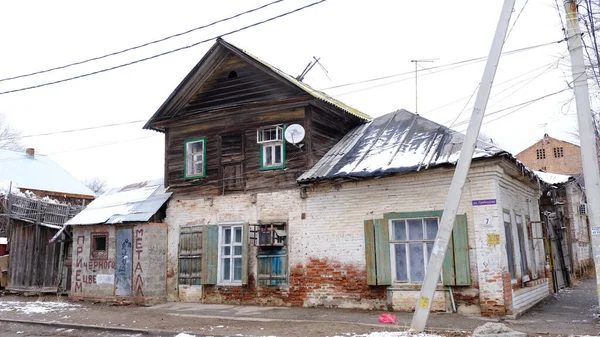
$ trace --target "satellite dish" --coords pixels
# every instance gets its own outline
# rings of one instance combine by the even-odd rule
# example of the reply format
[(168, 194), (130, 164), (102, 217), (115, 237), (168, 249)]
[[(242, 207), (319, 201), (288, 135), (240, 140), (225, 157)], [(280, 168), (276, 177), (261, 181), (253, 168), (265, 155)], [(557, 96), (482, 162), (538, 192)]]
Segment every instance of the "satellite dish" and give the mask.
[(294, 144), (296, 144), (300, 142), (304, 139), (305, 134), (305, 130), (304, 129), (301, 125), (297, 124), (292, 124), (288, 126), (287, 126), (285, 130), (285, 138), (287, 142)]

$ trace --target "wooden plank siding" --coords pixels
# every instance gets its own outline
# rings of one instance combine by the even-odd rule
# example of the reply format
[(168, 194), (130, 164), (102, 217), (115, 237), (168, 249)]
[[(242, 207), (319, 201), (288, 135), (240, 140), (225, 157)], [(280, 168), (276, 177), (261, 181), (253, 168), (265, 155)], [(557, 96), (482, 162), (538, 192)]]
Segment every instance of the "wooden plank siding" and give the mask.
[[(231, 52), (227, 54), (209, 75), (203, 74), (204, 81), (184, 106), (169, 119), (159, 123), (165, 131), (165, 185), (178, 195), (218, 195), (226, 193), (252, 193), (293, 188), (297, 187), (296, 179), (313, 165), (350, 130), (362, 122), (358, 117), (327, 106), (306, 92), (277, 78)], [(302, 148), (284, 141), (286, 156), (285, 169), (261, 170), (261, 151), (256, 139), (257, 128), (282, 124), (300, 124), (305, 128), (306, 134)], [(184, 146), (185, 140), (206, 137), (206, 176), (198, 179), (184, 179)]]

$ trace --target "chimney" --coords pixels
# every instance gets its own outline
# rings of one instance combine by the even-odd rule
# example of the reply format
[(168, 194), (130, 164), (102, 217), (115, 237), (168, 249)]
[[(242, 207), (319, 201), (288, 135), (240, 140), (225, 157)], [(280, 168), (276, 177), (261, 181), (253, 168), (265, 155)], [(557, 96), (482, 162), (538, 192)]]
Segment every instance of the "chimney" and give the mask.
[(26, 150), (26, 154), (30, 156), (30, 157), (34, 157), (35, 153), (35, 149), (33, 148), (27, 148)]

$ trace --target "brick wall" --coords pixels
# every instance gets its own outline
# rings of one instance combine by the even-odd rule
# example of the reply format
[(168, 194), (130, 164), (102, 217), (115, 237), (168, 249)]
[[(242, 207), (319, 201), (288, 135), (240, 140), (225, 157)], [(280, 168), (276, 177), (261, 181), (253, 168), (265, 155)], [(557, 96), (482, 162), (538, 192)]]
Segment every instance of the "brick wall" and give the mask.
[[(516, 158), (530, 168), (537, 170), (543, 170), (547, 172), (570, 175), (577, 174), (582, 172), (581, 152), (579, 146), (560, 140), (550, 137), (545, 137), (528, 148), (516, 155)], [(563, 157), (554, 157), (554, 148), (563, 147)], [(545, 159), (537, 159), (537, 150), (545, 150)]]
[[(397, 176), (351, 182), (322, 184), (307, 188), (307, 199), (300, 198), (299, 190), (293, 190), (259, 194), (255, 197), (244, 194), (209, 197), (172, 197), (169, 203), (166, 221), (169, 225), (168, 268), (168, 295), (170, 300), (181, 300), (177, 284), (177, 241), (180, 226), (196, 224), (204, 225), (235, 221), (255, 223), (259, 220), (288, 219), (288, 231), (289, 285), (284, 287), (257, 287), (256, 282), (256, 251), (253, 246), (250, 250), (248, 286), (205, 286), (203, 297), (205, 302), (218, 303), (243, 303), (339, 307), (380, 308), (390, 305), (396, 310), (413, 310), (415, 305), (404, 301), (393, 301), (395, 291), (408, 294), (401, 283), (393, 286), (389, 297), (386, 287), (369, 287), (366, 282), (363, 222), (368, 219), (381, 219), (385, 213), (442, 210), (454, 170), (441, 168)], [(503, 232), (500, 205), (472, 206), (472, 200), (499, 199), (501, 177), (505, 174), (503, 167), (510, 164), (489, 161), (476, 163), (471, 168), (459, 207), (459, 213), (467, 213), (470, 264), (473, 286), (452, 288), (459, 307), (479, 308), (482, 298), (479, 292), (484, 282), (486, 304), (504, 306), (504, 294), (502, 278), (504, 269), (501, 245), (488, 246), (486, 234)], [(512, 184), (526, 186), (515, 193), (526, 200), (534, 191), (534, 187), (515, 179)], [(440, 292), (433, 304), (436, 308), (447, 308), (447, 296)], [(492, 277), (500, 275), (499, 287), (487, 284), (487, 275)], [(484, 227), (483, 223), (485, 216), (493, 216), (492, 227)], [(477, 274), (479, 270), (485, 270), (483, 278)]]

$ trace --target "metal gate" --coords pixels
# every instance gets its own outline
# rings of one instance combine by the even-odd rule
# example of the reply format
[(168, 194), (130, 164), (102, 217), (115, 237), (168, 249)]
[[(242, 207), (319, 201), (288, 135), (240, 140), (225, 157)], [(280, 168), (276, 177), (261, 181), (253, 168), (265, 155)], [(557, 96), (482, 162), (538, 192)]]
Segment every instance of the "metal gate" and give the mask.
[(133, 256), (132, 243), (132, 228), (119, 228), (116, 232), (117, 241), (116, 254), (117, 252), (116, 263), (116, 283), (115, 296), (131, 296), (132, 292), (132, 260)]

